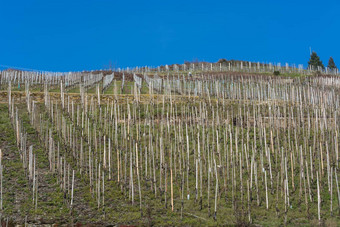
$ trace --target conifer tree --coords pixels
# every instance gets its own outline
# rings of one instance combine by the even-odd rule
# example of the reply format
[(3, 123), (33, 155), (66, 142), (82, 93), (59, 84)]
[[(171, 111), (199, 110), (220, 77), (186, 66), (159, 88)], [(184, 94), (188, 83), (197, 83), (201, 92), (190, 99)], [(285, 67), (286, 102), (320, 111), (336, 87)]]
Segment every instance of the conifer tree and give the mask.
[(316, 52), (313, 51), (310, 57), (310, 59), (308, 63), (308, 68), (311, 68), (313, 70), (318, 70), (318, 67), (322, 67), (320, 68), (324, 69), (324, 66), (322, 62)]
[(327, 67), (331, 70), (333, 70), (337, 69), (337, 68), (334, 61), (332, 57), (330, 57), (328, 62), (328, 66)]

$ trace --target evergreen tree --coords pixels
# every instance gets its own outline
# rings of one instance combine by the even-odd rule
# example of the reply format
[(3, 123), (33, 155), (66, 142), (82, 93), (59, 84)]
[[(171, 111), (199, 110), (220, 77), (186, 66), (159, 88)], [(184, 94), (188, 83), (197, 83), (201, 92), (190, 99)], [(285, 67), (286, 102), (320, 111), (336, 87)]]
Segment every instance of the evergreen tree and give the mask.
[(337, 69), (337, 68), (334, 61), (332, 57), (330, 57), (328, 63), (328, 67), (330, 70), (334, 70)]
[(320, 68), (324, 69), (324, 66), (318, 55), (317, 56), (316, 52), (313, 51), (310, 57), (310, 59), (308, 63), (308, 67), (312, 69), (313, 70), (318, 70), (318, 67), (322, 67)]

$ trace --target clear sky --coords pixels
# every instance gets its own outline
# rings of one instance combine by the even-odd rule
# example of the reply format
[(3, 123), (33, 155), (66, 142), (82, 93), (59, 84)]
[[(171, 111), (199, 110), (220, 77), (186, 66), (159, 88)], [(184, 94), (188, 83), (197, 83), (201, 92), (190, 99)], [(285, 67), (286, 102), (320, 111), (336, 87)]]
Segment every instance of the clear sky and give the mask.
[(306, 67), (309, 56), (309, 47), (316, 51), (325, 65), (327, 65), (329, 56), (333, 56), (336, 64), (340, 67), (340, 1), (271, 0), (213, 1), (177, 1), (151, 0), (145, 1), (83, 0), (79, 1), (65, 0), (0, 0), (0, 64), (34, 69), (56, 71), (71, 71), (107, 68), (110, 64), (118, 67), (172, 64), (195, 60), (195, 59), (214, 62), (221, 58), (251, 61), (291, 63), (302, 64)]

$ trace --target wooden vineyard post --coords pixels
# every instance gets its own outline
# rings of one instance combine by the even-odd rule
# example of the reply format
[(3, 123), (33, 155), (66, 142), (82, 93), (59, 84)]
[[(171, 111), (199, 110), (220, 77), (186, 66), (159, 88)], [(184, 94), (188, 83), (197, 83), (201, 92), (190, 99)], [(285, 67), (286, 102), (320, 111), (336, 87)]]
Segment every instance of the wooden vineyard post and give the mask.
[(173, 176), (172, 167), (170, 170), (171, 185), (171, 207), (172, 211), (174, 211), (174, 207), (173, 196)]
[(210, 154), (209, 155), (210, 151), (208, 149), (208, 193), (207, 191), (208, 195), (208, 214), (209, 218), (211, 216), (210, 203), (210, 181), (211, 169)]
[(189, 159), (189, 139), (187, 127), (187, 123), (186, 126), (186, 133), (187, 149), (187, 198), (189, 201), (190, 197), (189, 182), (189, 168), (190, 164)]
[[(104, 213), (105, 211), (105, 173), (106, 172), (102, 171), (102, 206)], [(105, 213), (104, 214), (105, 216)]]
[(38, 178), (39, 180), (38, 175), (38, 171), (36, 174), (36, 182), (35, 187), (36, 185), (35, 194), (35, 211), (37, 211), (38, 201)]
[(165, 208), (167, 208), (167, 191), (168, 187), (167, 180), (167, 164), (168, 163), (164, 164), (165, 168), (164, 175), (165, 175), (164, 180), (164, 196)]
[(267, 171), (266, 170), (264, 171), (265, 175), (265, 184), (266, 198), (266, 208), (268, 211), (268, 197), (267, 182)]
[(73, 203), (74, 189), (74, 174), (75, 170), (73, 170), (72, 175), (72, 180), (71, 195), (71, 200), (70, 205), (72, 211), (73, 208)]
[(106, 138), (104, 134), (104, 145), (103, 150), (104, 148), (103, 159), (103, 168), (106, 169), (106, 155), (107, 157), (106, 152)]
[(134, 185), (133, 176), (132, 161), (133, 160), (132, 157), (132, 153), (130, 150), (130, 187), (131, 201), (133, 206), (134, 202)]
[(252, 223), (251, 216), (251, 208), (250, 193), (249, 184), (249, 180), (247, 180), (247, 194), (248, 208), (248, 215), (249, 223)]
[(331, 179), (330, 182), (331, 180), (330, 185), (330, 215), (333, 216), (333, 167), (331, 167), (330, 176)]
[(320, 224), (321, 222), (321, 213), (320, 215), (321, 203), (320, 191), (319, 180), (319, 172), (317, 172), (317, 189), (318, 205), (318, 219)]
[(215, 222), (217, 219), (217, 204), (218, 188), (218, 179), (217, 170), (216, 161), (214, 157), (214, 167), (216, 179), (216, 183), (215, 194), (215, 202), (214, 217)]
[(117, 156), (117, 182), (120, 183), (120, 158), (118, 148), (116, 148)]
[(137, 176), (138, 182), (139, 196), (140, 208), (141, 216), (143, 216), (142, 211), (142, 198), (141, 191), (140, 180), (139, 167), (138, 152), (138, 148), (137, 143), (135, 144), (136, 150), (136, 164)]
[(33, 172), (32, 170), (33, 174), (33, 191), (32, 189), (33, 193), (33, 206), (35, 203), (35, 194), (36, 180), (35, 165), (35, 158), (33, 155)]
[(108, 143), (108, 155), (109, 169), (109, 180), (111, 180), (111, 151), (112, 153), (111, 144), (111, 138), (109, 138)]

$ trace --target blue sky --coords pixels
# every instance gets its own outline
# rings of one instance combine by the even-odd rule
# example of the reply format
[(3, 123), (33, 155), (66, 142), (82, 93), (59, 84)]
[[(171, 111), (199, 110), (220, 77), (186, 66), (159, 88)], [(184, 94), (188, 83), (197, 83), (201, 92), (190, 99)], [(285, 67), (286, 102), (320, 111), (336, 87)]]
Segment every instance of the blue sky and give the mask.
[(153, 1), (135, 1), (84, 0), (80, 1), (64, 0), (24, 0), (18, 1), (0, 0), (0, 64), (34, 69), (56, 71), (72, 71), (98, 69), (107, 67), (111, 64), (120, 67), (170, 64), (191, 61), (195, 59), (214, 62), (221, 58), (265, 62), (284, 62), (308, 65), (309, 47), (316, 51), (326, 66), (329, 57), (333, 56), (336, 64), (340, 67), (340, 20), (339, 15), (340, 1), (293, 1), (289, 0), (239, 1)]

